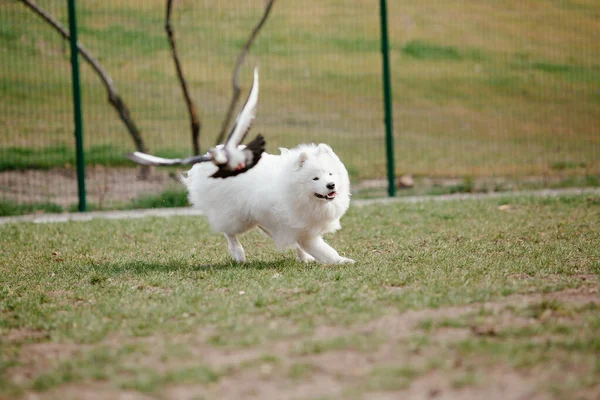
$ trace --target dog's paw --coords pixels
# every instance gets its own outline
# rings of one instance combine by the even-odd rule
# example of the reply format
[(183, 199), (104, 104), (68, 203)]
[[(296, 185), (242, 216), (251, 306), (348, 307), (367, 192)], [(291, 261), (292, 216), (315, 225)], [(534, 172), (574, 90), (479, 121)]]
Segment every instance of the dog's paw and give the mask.
[(302, 262), (307, 263), (316, 261), (316, 259), (312, 256), (308, 254), (305, 255), (301, 257), (297, 257), (296, 259), (300, 262)]
[(340, 264), (347, 263), (351, 264), (355, 263), (355, 260), (349, 258), (341, 257), (339, 261), (337, 262)]
[(236, 263), (241, 264), (245, 262), (246, 260), (245, 254), (244, 253), (238, 254), (240, 253), (233, 255), (233, 257)]

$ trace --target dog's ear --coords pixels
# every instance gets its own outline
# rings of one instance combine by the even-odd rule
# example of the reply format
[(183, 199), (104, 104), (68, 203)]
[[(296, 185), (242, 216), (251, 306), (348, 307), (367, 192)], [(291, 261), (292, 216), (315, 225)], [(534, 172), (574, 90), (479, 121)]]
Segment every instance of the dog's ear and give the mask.
[(286, 148), (280, 147), (279, 150), (280, 150), (280, 154), (286, 154), (290, 152), (290, 150)]
[(320, 143), (317, 147), (317, 154), (324, 154), (331, 153), (333, 152), (332, 148), (328, 145), (323, 143)]
[(302, 167), (308, 158), (308, 154), (305, 152), (301, 152), (298, 159), (298, 164), (299, 168), (303, 168)]

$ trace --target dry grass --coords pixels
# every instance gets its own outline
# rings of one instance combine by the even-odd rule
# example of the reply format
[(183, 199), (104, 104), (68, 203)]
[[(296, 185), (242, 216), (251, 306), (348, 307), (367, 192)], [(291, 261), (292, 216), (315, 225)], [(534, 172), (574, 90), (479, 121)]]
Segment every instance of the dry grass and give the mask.
[[(597, 174), (600, 168), (599, 61), (600, 46), (593, 38), (600, 33), (597, 21), (599, 8), (593, 1), (545, 2), (503, 0), (492, 4), (470, 1), (460, 3), (443, 0), (429, 6), (416, 1), (389, 3), (396, 138), (396, 163), (398, 172), (428, 175), (479, 176), (545, 174)], [(246, 63), (261, 66), (261, 105), (255, 130), (269, 138), (269, 150), (306, 141), (328, 141), (341, 155), (355, 179), (379, 177), (385, 173), (379, 45), (378, 9), (365, 1), (312, 1), (301, 3), (279, 2)], [(151, 150), (161, 153), (189, 154), (188, 120), (163, 29), (163, 0), (126, 2), (107, 1), (79, 5), (81, 40), (103, 61), (132, 110)], [(0, 73), (0, 110), (4, 135), (0, 147), (46, 147), (72, 143), (68, 48), (30, 12), (17, 3), (2, 4), (0, 50), (10, 60)], [(203, 121), (202, 147), (211, 146), (230, 96), (230, 74), (237, 52), (262, 11), (262, 1), (230, 2), (207, 1), (198, 3), (189, 0), (177, 2), (173, 21), (183, 64)], [(111, 145), (117, 153), (132, 150), (131, 140), (105, 100), (105, 95), (96, 77), (83, 67), (86, 146)], [(56, 0), (38, 1), (65, 21), (65, 4)], [(559, 172), (552, 168), (558, 162), (585, 166)], [(250, 67), (243, 69), (242, 84), (246, 87), (250, 77)]]

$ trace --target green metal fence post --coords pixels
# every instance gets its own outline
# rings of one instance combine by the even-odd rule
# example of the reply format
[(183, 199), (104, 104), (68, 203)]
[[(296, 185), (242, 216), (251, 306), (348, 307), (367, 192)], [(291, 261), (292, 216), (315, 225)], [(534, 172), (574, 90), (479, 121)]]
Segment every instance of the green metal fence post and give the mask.
[(380, 0), (381, 32), (382, 57), (383, 67), (383, 82), (384, 102), (385, 122), (386, 134), (385, 138), (386, 148), (387, 165), (388, 193), (390, 197), (396, 196), (395, 177), (394, 148), (393, 131), (392, 96), (390, 73), (388, 35), (387, 18), (387, 7), (386, 0)]
[(83, 145), (83, 129), (79, 68), (77, 38), (76, 11), (75, 4), (75, 0), (68, 0), (68, 12), (70, 39), (71, 62), (72, 72), (72, 85), (73, 95), (74, 117), (75, 131), (76, 153), (77, 178), (79, 199), (78, 210), (82, 212), (86, 211), (85, 173), (85, 169)]

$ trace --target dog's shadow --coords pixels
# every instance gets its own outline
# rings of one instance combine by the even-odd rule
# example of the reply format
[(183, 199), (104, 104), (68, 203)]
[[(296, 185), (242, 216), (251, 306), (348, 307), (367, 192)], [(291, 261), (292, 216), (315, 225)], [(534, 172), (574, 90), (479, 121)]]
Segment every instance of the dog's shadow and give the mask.
[(146, 275), (150, 273), (162, 273), (167, 274), (175, 272), (191, 273), (203, 271), (204, 272), (231, 270), (252, 270), (256, 271), (267, 270), (271, 270), (275, 272), (280, 272), (291, 269), (305, 267), (308, 265), (299, 262), (294, 259), (282, 258), (284, 259), (262, 260), (255, 260), (239, 263), (233, 260), (225, 260), (214, 263), (200, 263), (187, 259), (176, 259), (161, 261), (125, 261), (123, 262), (100, 264), (93, 267), (98, 272), (109, 275)]
[(264, 261), (256, 260), (239, 263), (233, 260), (214, 264), (200, 264), (192, 267), (193, 270), (201, 271), (199, 270), (207, 271), (216, 270), (214, 271), (223, 270), (235, 269), (258, 270), (275, 270), (279, 271), (299, 266), (301, 264), (291, 259), (281, 259), (279, 260), (268, 260)]

